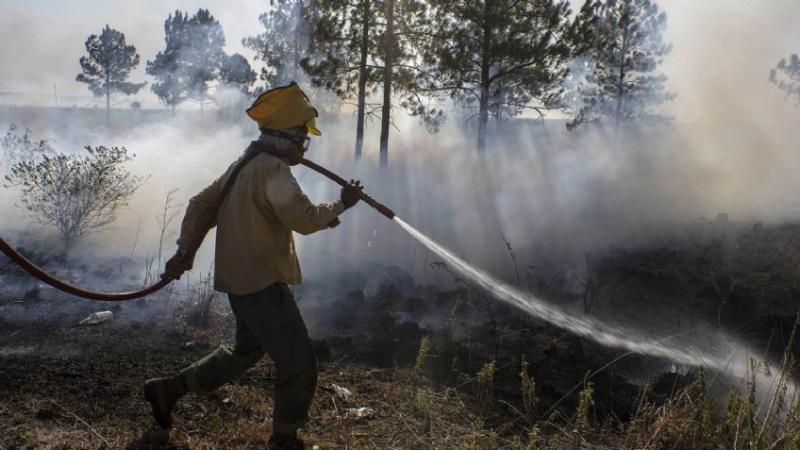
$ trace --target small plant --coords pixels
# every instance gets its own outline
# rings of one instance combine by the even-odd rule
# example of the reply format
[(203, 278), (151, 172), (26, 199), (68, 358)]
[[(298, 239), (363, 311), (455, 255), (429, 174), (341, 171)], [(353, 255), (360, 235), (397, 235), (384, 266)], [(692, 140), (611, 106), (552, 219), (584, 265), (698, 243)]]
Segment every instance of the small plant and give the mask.
[(529, 433), (528, 438), (528, 443), (525, 450), (535, 450), (540, 448), (544, 442), (544, 440), (541, 434), (541, 430), (539, 425), (534, 425)]
[(744, 408), (745, 402), (742, 398), (737, 388), (733, 387), (729, 391), (723, 415), (723, 419), (718, 429), (718, 433), (723, 440), (738, 441), (741, 427), (742, 417), (742, 412)]
[[(143, 284), (147, 285), (158, 281), (166, 260), (163, 255), (167, 237), (172, 223), (176, 217), (182, 204), (176, 204), (174, 198), (177, 189), (173, 189), (165, 192), (165, 200), (162, 209), (155, 218), (157, 222), (159, 230), (159, 239), (157, 253), (152, 256), (148, 254), (145, 258), (145, 278)], [(133, 248), (130, 253), (133, 254)]]
[(210, 327), (212, 323), (212, 306), (214, 301), (217, 300), (218, 295), (212, 286), (212, 281), (210, 275), (203, 279), (201, 275), (199, 282), (194, 285), (193, 296), (196, 299), (191, 304), (187, 318), (187, 323), (201, 329), (206, 329)]
[(710, 432), (713, 428), (713, 418), (716, 406), (707, 393), (708, 388), (706, 383), (705, 370), (702, 367), (698, 372), (697, 378), (693, 384), (688, 387), (687, 396), (689, 400), (695, 409), (695, 421), (698, 425), (698, 433)]
[(564, 274), (564, 272), (558, 272), (548, 281), (541, 278), (538, 273), (538, 268), (534, 265), (529, 265), (526, 276), (529, 292), (544, 296), (549, 290)]
[(428, 336), (424, 336), (421, 341), (417, 355), (414, 367), (414, 374), (420, 375), (424, 369), (426, 365), (430, 351), (431, 347), (430, 340)]
[(483, 399), (493, 399), (494, 384), (494, 380), (496, 368), (496, 362), (493, 360), (484, 365), (479, 372), (477, 379), (478, 388), (477, 397)]
[(479, 300), (476, 306), (485, 310), (488, 316), (492, 337), (493, 335), (494, 358), (497, 359), (500, 353), (500, 323), (498, 322), (493, 300), (495, 299), (484, 289), (479, 285), (466, 279), (459, 275), (443, 261), (436, 261), (431, 263), (431, 267), (442, 269), (453, 275), (454, 281), (470, 291), (476, 294)]
[(448, 345), (454, 340), (459, 318), (459, 313), (465, 304), (468, 293), (466, 288), (462, 286), (457, 290), (458, 294), (456, 300), (453, 304), (448, 319)]
[(187, 328), (194, 330), (204, 337), (209, 338), (215, 334), (218, 325), (218, 321), (214, 313), (214, 304), (219, 297), (219, 293), (213, 289), (213, 279), (210, 274), (204, 278), (201, 273), (197, 282), (190, 284), (186, 299), (179, 304), (175, 311), (173, 318), (173, 324), (185, 330)]
[(597, 304), (597, 299), (603, 287), (603, 281), (593, 274), (590, 259), (588, 253), (585, 256), (587, 271), (587, 275), (585, 280), (581, 280), (577, 275), (573, 274), (578, 283), (582, 285), (584, 289), (582, 297), (583, 301), (584, 314), (588, 316), (592, 313)]
[(156, 218), (160, 232), (159, 237), (159, 242), (157, 264), (159, 268), (163, 266), (164, 261), (162, 257), (162, 252), (165, 245), (165, 240), (167, 236), (167, 231), (171, 224), (178, 214), (181, 204), (175, 204), (174, 196), (178, 189), (173, 189), (166, 192), (164, 205), (162, 210)]
[(523, 407), (526, 414), (533, 417), (535, 410), (537, 401), (536, 392), (536, 384), (534, 379), (529, 375), (528, 370), (529, 365), (523, 354), (522, 359), (520, 375), (521, 379), (521, 391), (523, 403)]
[(593, 405), (593, 396), (594, 392), (593, 383), (587, 381), (584, 388), (579, 395), (579, 403), (574, 420), (575, 428), (579, 435), (583, 435), (591, 430), (591, 422), (589, 416), (590, 409)]

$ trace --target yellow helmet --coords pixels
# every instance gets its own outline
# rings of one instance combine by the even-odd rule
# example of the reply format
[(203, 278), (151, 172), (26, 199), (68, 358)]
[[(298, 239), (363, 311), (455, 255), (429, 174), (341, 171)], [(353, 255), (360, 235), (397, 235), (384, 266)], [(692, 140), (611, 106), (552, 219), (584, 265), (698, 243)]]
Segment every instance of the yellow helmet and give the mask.
[(256, 121), (261, 129), (283, 130), (305, 126), (309, 134), (321, 136), (320, 130), (316, 128), (315, 118), (319, 115), (310, 103), (307, 96), (296, 83), (292, 82), (288, 85), (272, 89), (265, 92), (258, 97), (250, 108), (246, 111), (249, 117)]

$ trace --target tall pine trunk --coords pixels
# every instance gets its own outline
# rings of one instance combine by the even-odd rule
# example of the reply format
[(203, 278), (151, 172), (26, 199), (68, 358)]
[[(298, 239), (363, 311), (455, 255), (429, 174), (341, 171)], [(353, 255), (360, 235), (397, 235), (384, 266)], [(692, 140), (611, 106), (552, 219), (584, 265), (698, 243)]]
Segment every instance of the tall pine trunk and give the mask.
[(110, 130), (110, 92), (107, 88), (106, 91), (106, 127), (109, 132)]
[(632, 13), (630, 4), (626, 3), (623, 10), (621, 19), (622, 39), (620, 51), (617, 93), (617, 101), (615, 113), (615, 130), (618, 131), (622, 122), (622, 116), (626, 93), (625, 90), (625, 82), (627, 75), (625, 58), (628, 51), (631, 16)]
[(105, 86), (106, 102), (106, 125), (107, 131), (111, 132), (110, 131), (110, 94), (111, 96), (110, 79), (108, 73), (106, 73), (106, 82)]
[(362, 22), (362, 31), (360, 51), (357, 110), (357, 123), (355, 149), (355, 159), (357, 163), (361, 158), (364, 136), (365, 103), (366, 99), (367, 69), (367, 63), (369, 40), (370, 0), (363, 0), (362, 4), (364, 8)]
[(383, 98), (380, 143), (380, 167), (386, 167), (388, 164), (388, 148), (389, 132), (391, 117), (391, 91), (393, 80), (393, 53), (392, 51), (394, 43), (394, 13), (393, 0), (386, 0), (386, 28), (384, 57), (385, 55), (384, 72)]
[(484, 5), (484, 21), (482, 41), (481, 60), (481, 69), (480, 92), (479, 105), (478, 128), (477, 151), (480, 156), (485, 152), (488, 120), (489, 94), (490, 83), (489, 74), (491, 32), (489, 16), (493, 13), (489, 11), (491, 2), (487, 1)]

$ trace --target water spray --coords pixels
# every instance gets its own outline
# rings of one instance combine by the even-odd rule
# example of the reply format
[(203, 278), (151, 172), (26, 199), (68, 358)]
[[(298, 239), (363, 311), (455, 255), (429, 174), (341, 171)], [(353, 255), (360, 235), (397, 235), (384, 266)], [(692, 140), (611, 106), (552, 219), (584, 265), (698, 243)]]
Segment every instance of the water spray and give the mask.
[(781, 369), (773, 372), (767, 367), (760, 368), (753, 363), (756, 353), (730, 336), (718, 332), (716, 340), (720, 341), (716, 351), (676, 342), (674, 336), (659, 340), (646, 336), (632, 329), (612, 326), (590, 317), (579, 317), (497, 280), (488, 274), (473, 266), (396, 216), (394, 221), (414, 238), (440, 257), (458, 273), (473, 281), (496, 299), (507, 303), (534, 317), (544, 320), (553, 325), (606, 347), (628, 350), (633, 353), (661, 358), (681, 365), (706, 368), (745, 381), (756, 383), (759, 400), (759, 414), (772, 413), (775, 405), (769, 403), (779, 396), (783, 396), (783, 404), (794, 404), (800, 393), (795, 383), (788, 378), (784, 367), (777, 365)]

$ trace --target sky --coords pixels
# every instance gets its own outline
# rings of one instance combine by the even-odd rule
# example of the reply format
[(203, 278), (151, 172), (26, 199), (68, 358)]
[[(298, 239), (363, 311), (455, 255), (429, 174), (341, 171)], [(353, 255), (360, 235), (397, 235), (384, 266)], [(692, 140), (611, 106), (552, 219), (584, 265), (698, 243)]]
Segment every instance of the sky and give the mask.
[[(208, 9), (223, 27), (226, 38), (226, 52), (240, 53), (251, 59), (253, 55), (241, 45), (242, 38), (259, 34), (261, 27), (257, 17), (267, 10), (268, 2), (249, 0), (221, 3), (191, 0), (168, 1), (142, 0), (134, 2), (114, 0), (104, 1), (78, 0), (71, 1), (53, 0), (0, 0), (0, 36), (6, 43), (0, 49), (0, 59), (4, 62), (0, 68), (0, 92), (14, 92), (43, 95), (52, 106), (56, 91), (59, 96), (84, 96), (91, 95), (86, 86), (75, 81), (75, 76), (80, 73), (79, 58), (86, 54), (84, 44), (89, 35), (101, 33), (106, 24), (125, 34), (127, 44), (135, 46), (141, 58), (141, 63), (129, 80), (136, 82), (153, 80), (143, 72), (147, 61), (152, 60), (164, 46), (163, 24), (169, 15), (179, 10), (193, 15), (200, 8)], [(158, 107), (158, 103), (146, 87), (137, 97), (146, 105)], [(136, 97), (129, 97), (127, 103)]]

